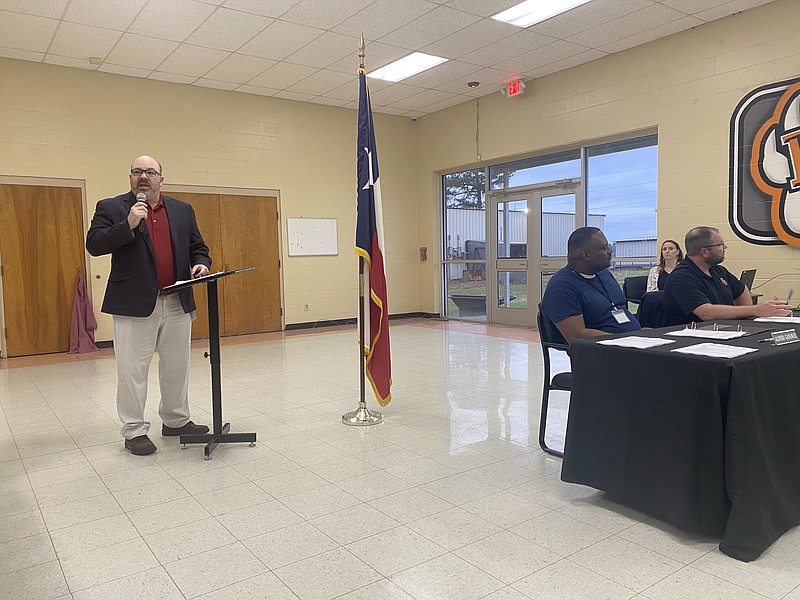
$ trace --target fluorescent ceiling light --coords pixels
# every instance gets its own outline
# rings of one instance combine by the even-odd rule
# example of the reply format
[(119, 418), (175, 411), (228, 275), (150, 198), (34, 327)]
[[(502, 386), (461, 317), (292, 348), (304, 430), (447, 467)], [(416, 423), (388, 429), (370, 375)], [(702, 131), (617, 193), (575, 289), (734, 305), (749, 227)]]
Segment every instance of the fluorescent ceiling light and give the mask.
[(497, 14), (490, 18), (514, 25), (525, 28), (553, 17), (590, 1), (591, 0), (527, 0), (519, 4)]
[(447, 61), (448, 59), (417, 52), (415, 52), (407, 56), (385, 66), (369, 74), (369, 77), (393, 82), (397, 82), (417, 74), (433, 67)]

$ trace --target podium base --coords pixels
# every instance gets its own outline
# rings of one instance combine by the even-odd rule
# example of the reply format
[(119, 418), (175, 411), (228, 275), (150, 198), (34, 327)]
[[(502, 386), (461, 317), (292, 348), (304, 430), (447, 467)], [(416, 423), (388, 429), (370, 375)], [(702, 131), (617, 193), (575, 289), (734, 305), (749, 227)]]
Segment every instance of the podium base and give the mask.
[(379, 412), (375, 411), (371, 411), (364, 407), (360, 407), (359, 409), (347, 413), (342, 416), (342, 422), (347, 425), (354, 426), (367, 426), (380, 424), (383, 420), (383, 415)]
[(191, 444), (206, 443), (204, 450), (204, 456), (205, 460), (211, 460), (211, 455), (218, 445), (222, 443), (236, 443), (249, 442), (251, 446), (255, 446), (256, 438), (256, 433), (229, 433), (230, 427), (230, 423), (225, 423), (219, 433), (194, 434), (189, 434), (181, 435), (179, 440), (182, 445)]

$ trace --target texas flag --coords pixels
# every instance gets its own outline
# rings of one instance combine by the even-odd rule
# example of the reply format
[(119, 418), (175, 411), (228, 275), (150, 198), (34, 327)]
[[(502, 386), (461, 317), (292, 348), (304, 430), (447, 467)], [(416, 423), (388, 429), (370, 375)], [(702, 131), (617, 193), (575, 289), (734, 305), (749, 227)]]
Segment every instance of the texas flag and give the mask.
[(364, 258), (367, 263), (364, 274), (364, 350), (366, 357), (366, 373), (378, 402), (384, 407), (391, 401), (391, 368), (386, 281), (383, 254), (384, 243), (379, 173), (370, 98), (364, 68), (359, 68), (359, 99), (357, 164), (358, 174), (357, 219), (355, 242), (355, 253)]

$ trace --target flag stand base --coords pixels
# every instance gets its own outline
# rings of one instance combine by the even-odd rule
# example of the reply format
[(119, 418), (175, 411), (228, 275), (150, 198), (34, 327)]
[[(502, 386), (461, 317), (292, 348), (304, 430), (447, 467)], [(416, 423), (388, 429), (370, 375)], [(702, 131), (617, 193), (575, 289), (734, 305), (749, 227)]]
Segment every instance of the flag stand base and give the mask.
[(354, 426), (367, 426), (376, 425), (382, 423), (384, 418), (381, 412), (368, 410), (363, 402), (362, 402), (357, 410), (346, 413), (342, 416), (342, 422), (347, 425)]

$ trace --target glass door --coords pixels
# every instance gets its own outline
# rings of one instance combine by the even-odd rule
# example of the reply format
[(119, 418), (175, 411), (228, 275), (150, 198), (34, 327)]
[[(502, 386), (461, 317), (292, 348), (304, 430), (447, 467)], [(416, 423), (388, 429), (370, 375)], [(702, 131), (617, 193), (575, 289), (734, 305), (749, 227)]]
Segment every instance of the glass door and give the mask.
[(550, 188), (489, 195), (489, 230), (491, 238), (487, 244), (487, 299), (487, 318), (492, 323), (535, 327), (537, 307), (550, 275), (565, 265), (567, 239), (576, 226), (576, 195), (574, 191)]

